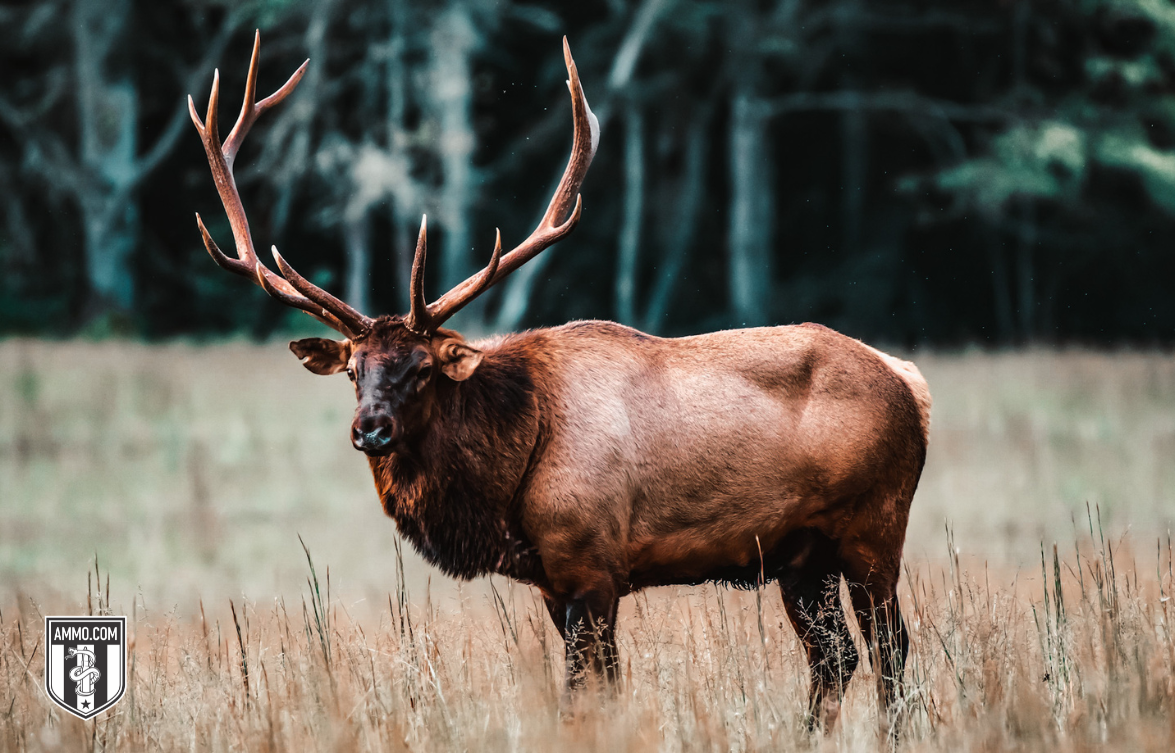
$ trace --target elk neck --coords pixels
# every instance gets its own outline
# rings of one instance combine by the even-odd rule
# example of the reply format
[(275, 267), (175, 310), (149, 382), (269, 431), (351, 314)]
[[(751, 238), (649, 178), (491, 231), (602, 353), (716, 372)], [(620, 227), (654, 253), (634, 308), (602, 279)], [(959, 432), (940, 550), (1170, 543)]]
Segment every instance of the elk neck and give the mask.
[(375, 484), (386, 513), (396, 521), (399, 532), (429, 561), (451, 576), (467, 579), (494, 572), (533, 583), (543, 572), (536, 552), (522, 531), (517, 499), (541, 442), (543, 413), (535, 383), (540, 371), (532, 337), (517, 335), (477, 345), (485, 354), (475, 374), (461, 383), (442, 378), (437, 385), (435, 406), (425, 429), (402, 450), (385, 457), (369, 458)]

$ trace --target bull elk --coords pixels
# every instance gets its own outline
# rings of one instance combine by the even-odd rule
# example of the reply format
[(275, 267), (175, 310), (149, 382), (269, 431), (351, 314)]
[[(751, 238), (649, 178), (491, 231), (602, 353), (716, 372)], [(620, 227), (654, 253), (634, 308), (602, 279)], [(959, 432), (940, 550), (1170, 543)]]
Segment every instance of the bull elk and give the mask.
[(580, 188), (598, 143), (599, 125), (585, 98), (566, 40), (563, 46), (574, 121), (573, 149), (565, 172), (536, 231), (506, 254), (499, 233), (487, 266), (430, 304), (425, 299), (426, 225), (421, 223), (411, 274), (410, 309), (406, 315), (371, 318), (306, 280), (273, 248), (278, 276), (257, 257), (231, 167), (243, 140), (256, 118), (291, 94), (305, 70), (305, 62), (274, 95), (255, 101), (260, 37), (256, 36), (240, 116), (225, 142), (218, 135), (218, 76), (214, 78), (205, 119), (188, 102), (236, 241), (236, 259), (224, 255), (196, 215), (203, 241), (214, 262), (339, 332), (345, 339), (302, 338), (289, 347), (314, 374), (347, 373), (359, 401), (351, 427), (351, 443), (366, 454), (383, 508), (426, 560), (458, 579), (498, 573), (537, 587), (566, 646), (566, 692), (581, 686), (589, 674), (617, 679), (615, 623), (619, 598), (647, 587), (715, 581), (747, 588), (778, 580), (786, 612), (806, 650), (811, 672), (811, 721), (829, 725), (836, 719), (845, 687), (858, 662), (838, 593), (843, 575), (879, 681), (882, 704), (893, 704), (909, 645), (895, 592), (909, 508), (923, 467), (928, 439), (930, 395), (918, 368), (817, 324), (726, 331), (674, 339), (657, 338), (612, 322), (584, 321), (470, 342), (442, 325), (456, 312), (573, 230), (581, 218)]

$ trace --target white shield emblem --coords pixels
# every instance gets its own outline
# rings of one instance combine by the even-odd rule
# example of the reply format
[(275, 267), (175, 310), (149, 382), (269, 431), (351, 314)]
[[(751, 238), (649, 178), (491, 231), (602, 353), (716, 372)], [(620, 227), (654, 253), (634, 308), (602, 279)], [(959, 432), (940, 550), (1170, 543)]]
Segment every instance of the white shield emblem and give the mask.
[(50, 698), (67, 711), (82, 719), (89, 719), (109, 708), (123, 696), (126, 684), (126, 617), (55, 616), (45, 618), (45, 689)]

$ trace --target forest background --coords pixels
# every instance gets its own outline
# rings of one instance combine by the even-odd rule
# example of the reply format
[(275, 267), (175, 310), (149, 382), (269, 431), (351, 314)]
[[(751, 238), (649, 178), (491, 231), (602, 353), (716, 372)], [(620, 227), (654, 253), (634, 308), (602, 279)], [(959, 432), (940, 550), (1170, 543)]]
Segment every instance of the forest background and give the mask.
[(370, 314), (403, 312), (415, 229), (429, 213), (432, 296), (484, 265), (498, 226), (508, 248), (534, 226), (570, 149), (570, 121), (559, 38), (567, 35), (604, 135), (584, 191), (584, 220), (574, 234), (454, 321), (470, 334), (606, 317), (657, 333), (682, 334), (735, 326), (817, 321), (863, 339), (899, 347), (1025, 344), (1170, 345), (1175, 337), (1175, 7), (1163, 0), (916, 1), (676, 0), (549, 2), (374, 0), (183, 0), (60, 0), (0, 5), (0, 334), (166, 337), (239, 333), (258, 338), (315, 325), (208, 260), (192, 217), (198, 210), (224, 245), (231, 239), (186, 102), (189, 92), (202, 111), (217, 66), (226, 110), (236, 112), (255, 27), (263, 33), (260, 89), (273, 90), (308, 56), (311, 66), (294, 96), (258, 123), (238, 162), (237, 175), (259, 249), (275, 243), (297, 268)]

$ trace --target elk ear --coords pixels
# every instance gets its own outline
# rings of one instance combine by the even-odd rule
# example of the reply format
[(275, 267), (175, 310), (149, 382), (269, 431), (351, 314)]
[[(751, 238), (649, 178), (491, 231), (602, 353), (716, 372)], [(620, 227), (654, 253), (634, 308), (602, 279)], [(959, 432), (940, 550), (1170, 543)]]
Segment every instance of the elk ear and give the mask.
[(309, 338), (290, 342), (289, 348), (301, 361), (305, 368), (318, 375), (329, 375), (345, 370), (352, 351), (352, 343), (348, 340), (337, 341), (321, 338)]
[(464, 381), (472, 375), (479, 365), (482, 359), (482, 352), (470, 346), (463, 341), (450, 339), (441, 343), (437, 350), (438, 359), (442, 373), (454, 381)]

